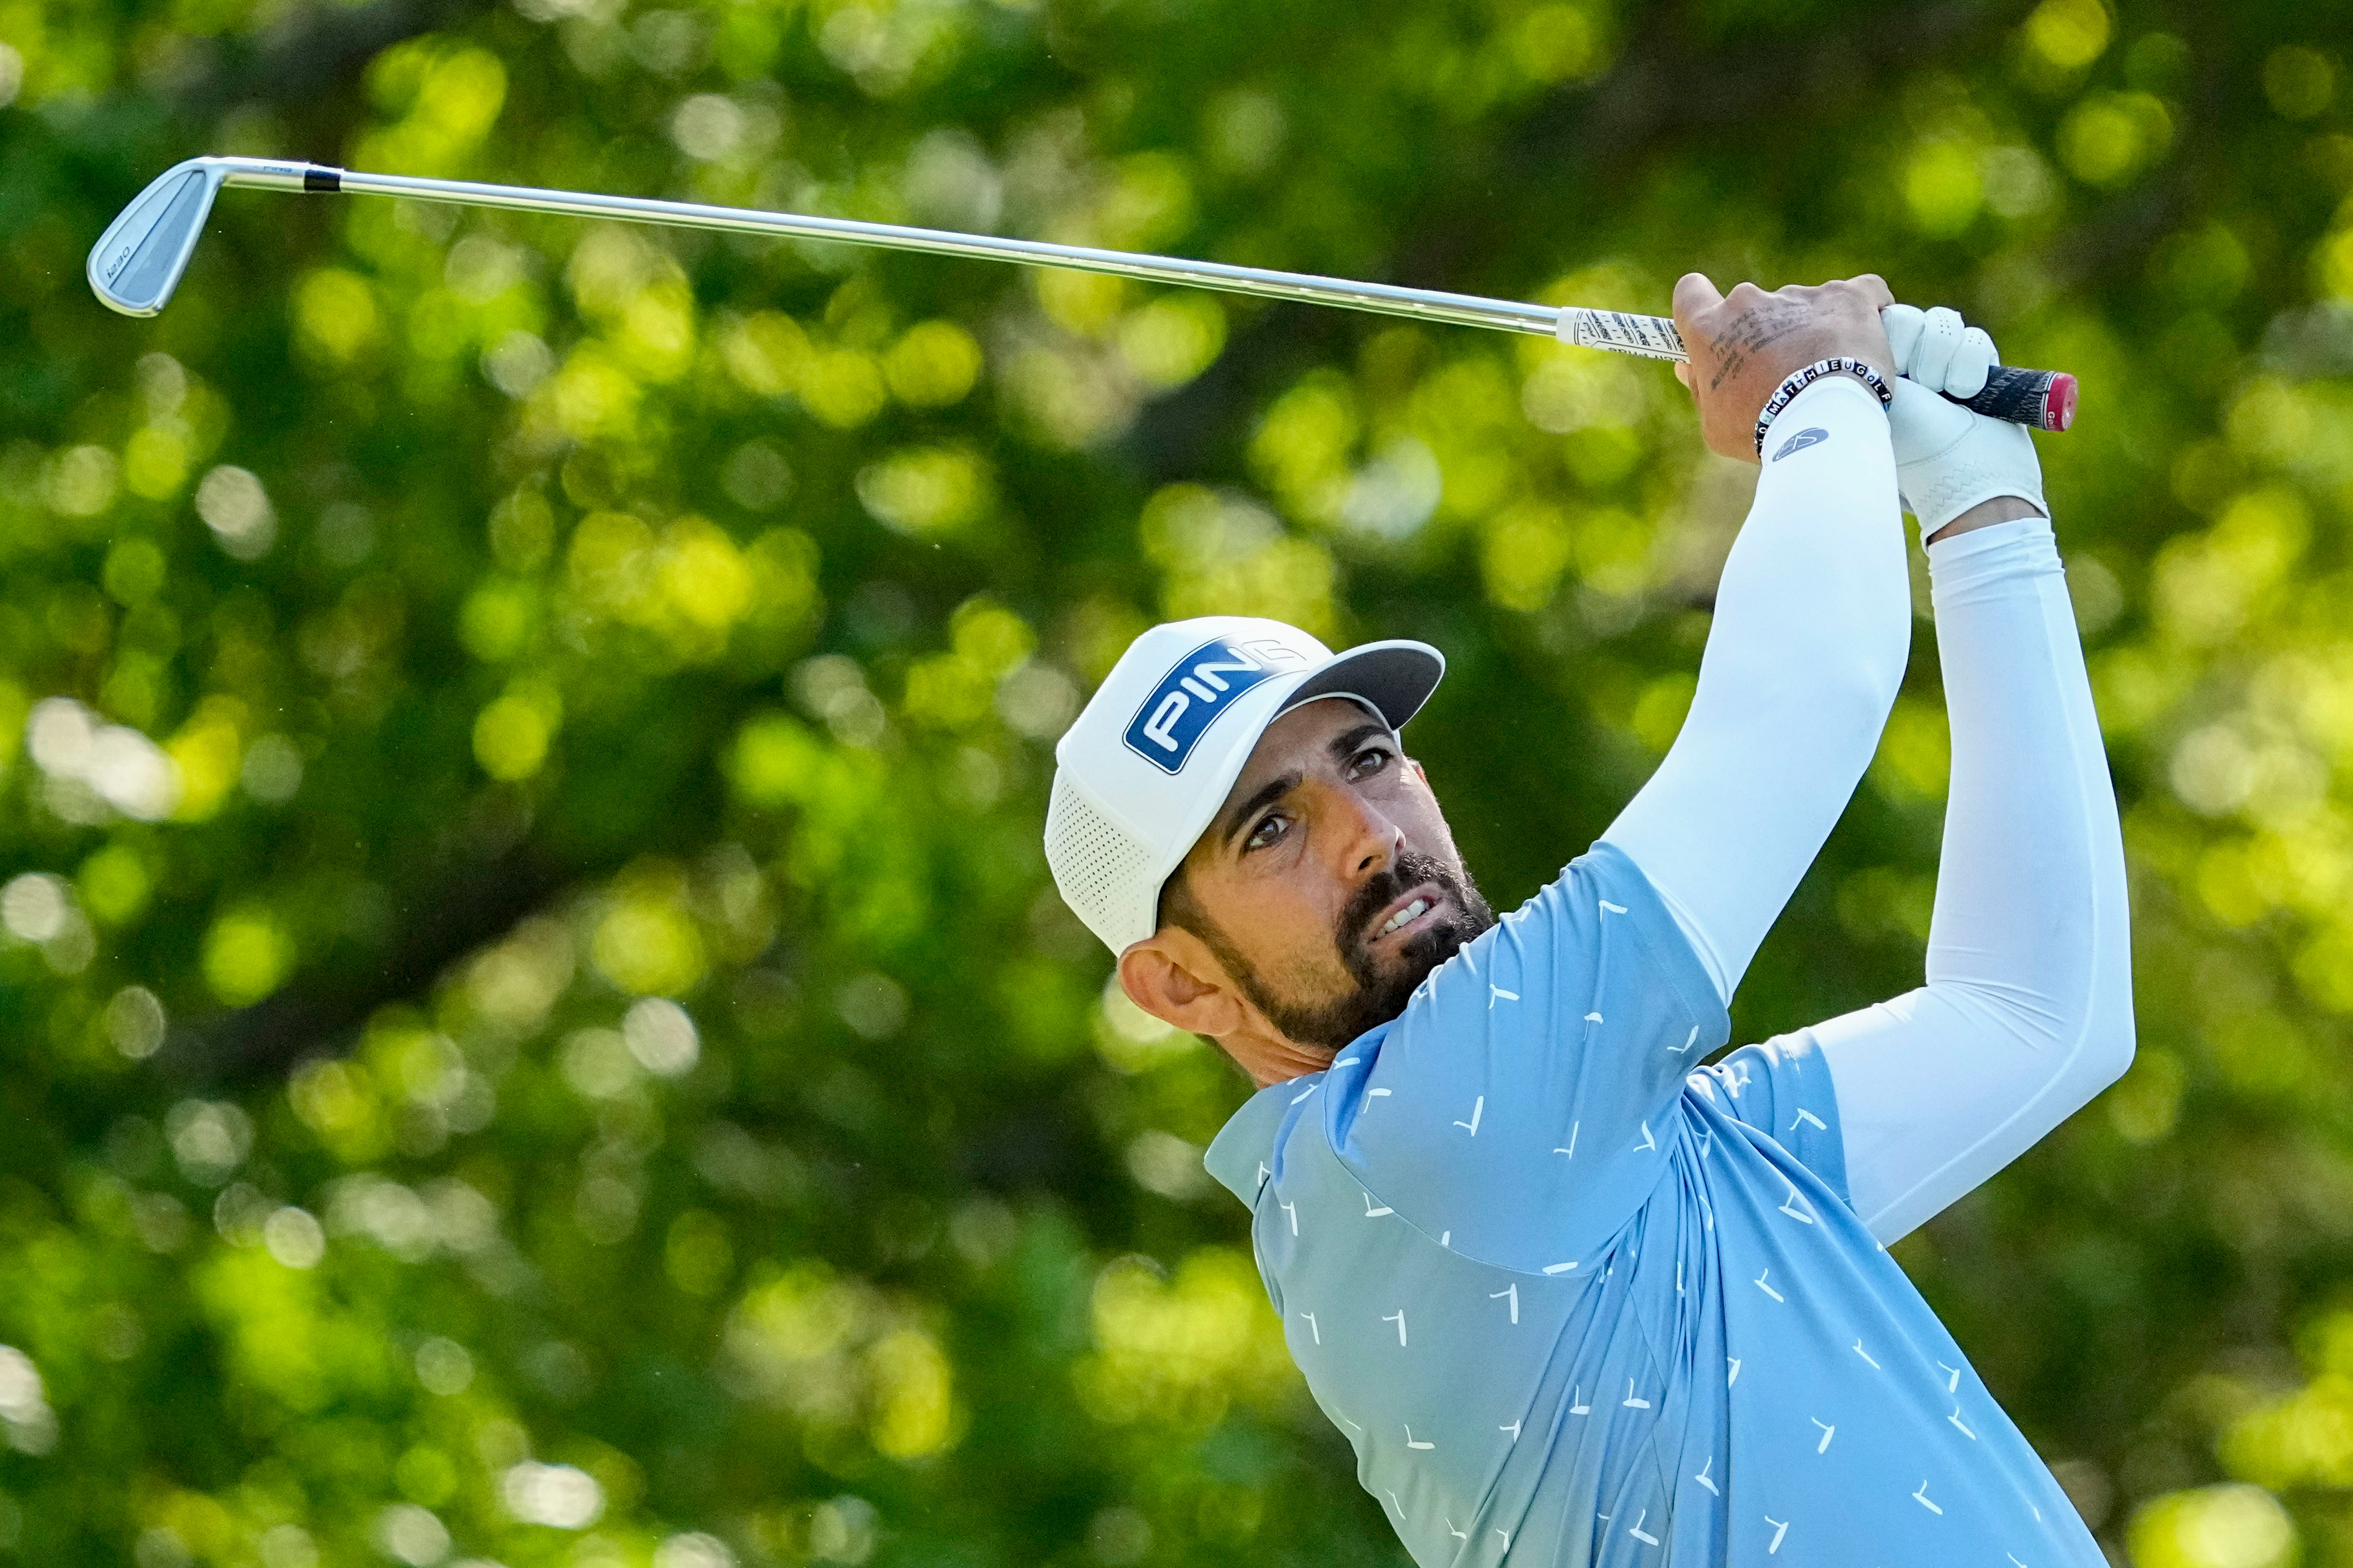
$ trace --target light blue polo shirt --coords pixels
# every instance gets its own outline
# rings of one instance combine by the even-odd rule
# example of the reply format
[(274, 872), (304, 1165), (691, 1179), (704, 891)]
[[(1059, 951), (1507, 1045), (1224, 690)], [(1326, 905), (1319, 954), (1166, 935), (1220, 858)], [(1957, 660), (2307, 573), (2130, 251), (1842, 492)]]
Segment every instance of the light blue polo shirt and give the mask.
[(1745, 1047), (1706, 1069), (1694, 1065), (1728, 1037), (1729, 1021), (1697, 959), (1643, 875), (1606, 843), (1428, 977), (1398, 1020), (1363, 1035), (1324, 1071), (1266, 1088), (1237, 1112), (1208, 1152), (1211, 1173), (1252, 1208), (1254, 1249), (1291, 1350), (1322, 1409), (1354, 1443), (1360, 1475), (1419, 1564), (1709, 1564), (2100, 1568), (2105, 1560), (2047, 1468), (1990, 1396), (1919, 1294), (1847, 1205), (1838, 1109), (1821, 1060), (1791, 1039)]

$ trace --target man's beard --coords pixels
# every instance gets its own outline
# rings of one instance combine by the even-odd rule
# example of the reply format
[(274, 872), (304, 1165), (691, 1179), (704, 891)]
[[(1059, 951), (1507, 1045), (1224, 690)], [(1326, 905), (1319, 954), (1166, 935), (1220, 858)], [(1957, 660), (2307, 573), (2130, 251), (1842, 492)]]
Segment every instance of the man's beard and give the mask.
[[(1334, 935), (1336, 951), (1357, 987), (1353, 994), (1316, 1005), (1292, 1002), (1276, 995), (1262, 975), (1217, 931), (1203, 934), (1249, 1000), (1282, 1033), (1294, 1041), (1336, 1051), (1366, 1031), (1398, 1017), (1421, 980), (1496, 921), (1493, 910), (1466, 873), (1453, 871), (1431, 857), (1408, 849), (1390, 868), (1369, 879), (1338, 917)], [(1413, 889), (1426, 883), (1436, 886), (1454, 907), (1415, 933), (1402, 947), (1395, 971), (1382, 973), (1367, 930), (1375, 916)]]

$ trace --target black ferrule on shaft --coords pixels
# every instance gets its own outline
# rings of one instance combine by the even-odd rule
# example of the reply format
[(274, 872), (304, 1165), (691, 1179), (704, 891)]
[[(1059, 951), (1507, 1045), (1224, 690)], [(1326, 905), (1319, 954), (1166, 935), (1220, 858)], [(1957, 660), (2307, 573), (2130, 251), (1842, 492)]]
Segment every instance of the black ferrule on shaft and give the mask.
[(334, 193), (340, 190), (341, 170), (331, 167), (312, 165), (306, 168), (303, 178), (303, 188), (306, 193)]

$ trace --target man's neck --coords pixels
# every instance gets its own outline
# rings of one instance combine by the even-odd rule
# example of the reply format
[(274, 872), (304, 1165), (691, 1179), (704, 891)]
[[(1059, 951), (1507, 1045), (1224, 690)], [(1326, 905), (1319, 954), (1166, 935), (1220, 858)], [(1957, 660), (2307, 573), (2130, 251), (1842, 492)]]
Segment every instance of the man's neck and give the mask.
[(1238, 1062), (1260, 1089), (1327, 1068), (1337, 1053), (1329, 1048), (1296, 1042), (1261, 1018), (1219, 1040), (1219, 1045)]

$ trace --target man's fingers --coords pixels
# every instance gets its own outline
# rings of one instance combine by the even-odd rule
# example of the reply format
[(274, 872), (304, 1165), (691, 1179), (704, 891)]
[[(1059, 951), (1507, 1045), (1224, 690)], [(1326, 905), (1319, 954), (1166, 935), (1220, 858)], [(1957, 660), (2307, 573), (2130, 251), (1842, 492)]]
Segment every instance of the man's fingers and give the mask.
[(1966, 329), (1957, 310), (1937, 306), (1925, 312), (1921, 337), (1915, 350), (1910, 375), (1924, 386), (1941, 391), (1947, 387), (1947, 377)]
[(1896, 302), (1886, 307), (1881, 312), (1882, 323), (1889, 342), (1895, 373), (1899, 375), (1912, 374), (1914, 355), (1925, 329), (1925, 312), (1915, 307)]
[(1958, 398), (1971, 397), (1982, 391), (1989, 376), (1990, 369), (1999, 363), (1998, 352), (1989, 334), (1980, 328), (1971, 327), (1964, 331), (1947, 375), (1944, 390), (1948, 395)]
[(1883, 278), (1875, 273), (1865, 273), (1848, 280), (1860, 290), (1873, 310), (1883, 311), (1894, 303), (1892, 292)]
[(1882, 311), (1881, 321), (1889, 342), (1896, 373), (1927, 388), (1955, 398), (1968, 398), (1982, 390), (1999, 360), (1996, 346), (1983, 329), (1965, 327), (1957, 312), (1942, 307), (1926, 310), (1897, 302)]
[(1682, 276), (1675, 285), (1672, 297), (1673, 316), (1679, 324), (1687, 324), (1701, 312), (1722, 303), (1723, 296), (1705, 275), (1695, 271)]

